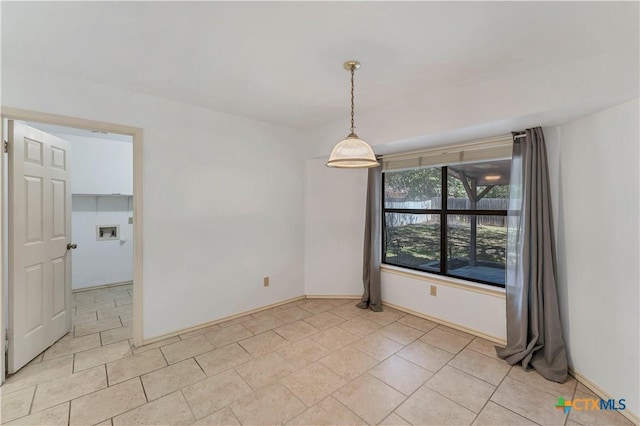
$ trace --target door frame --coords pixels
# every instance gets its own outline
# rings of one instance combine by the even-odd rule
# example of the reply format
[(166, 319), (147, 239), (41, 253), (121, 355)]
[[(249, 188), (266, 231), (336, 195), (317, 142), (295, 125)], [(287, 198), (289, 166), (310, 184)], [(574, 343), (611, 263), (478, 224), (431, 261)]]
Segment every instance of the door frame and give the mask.
[[(32, 122), (122, 134), (133, 136), (133, 221), (134, 228), (133, 243), (134, 247), (133, 282), (133, 318), (132, 330), (133, 344), (140, 347), (143, 343), (143, 222), (143, 157), (143, 129), (129, 126), (26, 110), (2, 106), (0, 110), (0, 115), (3, 124), (5, 119)], [(4, 280), (4, 245), (0, 243), (0, 280), (4, 283), (0, 293), (0, 383), (4, 382), (5, 372), (4, 330), (7, 325), (4, 322), (4, 285), (8, 285)], [(1, 192), (4, 192), (4, 158), (0, 163), (0, 184)], [(8, 217), (8, 205), (4, 205), (4, 195), (1, 202), (2, 218)], [(9, 136), (4, 134), (4, 124), (1, 125), (0, 132), (3, 142)], [(9, 237), (3, 234), (3, 226), (0, 226), (0, 242)]]

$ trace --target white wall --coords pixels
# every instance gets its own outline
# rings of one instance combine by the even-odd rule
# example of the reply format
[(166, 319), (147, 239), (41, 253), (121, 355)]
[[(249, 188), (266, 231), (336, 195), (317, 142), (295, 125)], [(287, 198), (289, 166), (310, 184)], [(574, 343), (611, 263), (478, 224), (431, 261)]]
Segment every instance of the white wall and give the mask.
[[(72, 264), (72, 289), (79, 289), (101, 285), (133, 281), (133, 225), (128, 223), (128, 219), (133, 216), (132, 210), (133, 202), (132, 197), (126, 196), (100, 196), (72, 195), (72, 240), (79, 246), (73, 251)], [(118, 240), (97, 240), (96, 229), (97, 225), (118, 225), (120, 234)]]
[(549, 160), (556, 234), (559, 295), (562, 321), (569, 352), (570, 364), (579, 372), (615, 398), (626, 398), (628, 410), (640, 414), (639, 285), (639, 175), (639, 111), (637, 98), (631, 101), (563, 125), (545, 130)]
[[(143, 129), (143, 207), (144, 261), (143, 334), (147, 339), (304, 294), (303, 273), (303, 211), (304, 161), (302, 135), (298, 132), (269, 124), (136, 93), (24, 68), (13, 68), (3, 62), (2, 77), (2, 105), (43, 112), (134, 126)], [(271, 276), (271, 287), (262, 287), (263, 276)]]
[[(502, 289), (464, 283), (465, 288), (448, 285), (448, 282), (454, 282), (458, 280), (437, 277), (427, 274), (421, 274), (421, 278), (408, 277), (384, 270), (381, 275), (381, 283), (383, 300), (458, 326), (493, 339), (502, 341), (506, 341), (506, 315), (505, 296)], [(437, 286), (437, 296), (430, 296), (430, 285)], [(486, 289), (490, 291), (483, 292)]]
[(326, 168), (326, 159), (313, 159), (306, 162), (305, 208), (306, 213), (305, 228), (305, 293), (313, 295), (358, 295), (362, 293), (362, 268), (367, 171)]
[(131, 142), (124, 142), (99, 138), (93, 138), (75, 135), (64, 134), (57, 134), (62, 138), (71, 142), (71, 188), (73, 194), (133, 194), (133, 151)]

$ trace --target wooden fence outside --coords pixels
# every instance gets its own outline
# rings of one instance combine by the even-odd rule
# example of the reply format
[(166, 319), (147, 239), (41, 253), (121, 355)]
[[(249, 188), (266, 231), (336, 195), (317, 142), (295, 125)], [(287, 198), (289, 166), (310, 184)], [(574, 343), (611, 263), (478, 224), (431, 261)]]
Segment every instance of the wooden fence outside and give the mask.
[[(386, 213), (386, 226), (393, 227), (417, 224), (433, 224), (439, 222), (439, 214), (434, 214)], [(420, 209), (431, 209), (440, 205), (440, 198), (433, 198), (429, 200), (419, 201), (388, 201), (384, 204), (386, 208)], [(481, 210), (508, 210), (509, 199), (497, 198), (484, 198), (478, 202), (476, 209)], [(502, 227), (507, 226), (507, 216), (492, 216), (476, 215), (478, 225), (494, 226), (498, 226)], [(449, 198), (447, 206), (449, 209), (462, 210), (470, 209), (470, 201), (466, 198)], [(448, 220), (449, 225), (456, 224), (465, 224), (470, 222), (472, 216), (468, 215), (456, 215)]]

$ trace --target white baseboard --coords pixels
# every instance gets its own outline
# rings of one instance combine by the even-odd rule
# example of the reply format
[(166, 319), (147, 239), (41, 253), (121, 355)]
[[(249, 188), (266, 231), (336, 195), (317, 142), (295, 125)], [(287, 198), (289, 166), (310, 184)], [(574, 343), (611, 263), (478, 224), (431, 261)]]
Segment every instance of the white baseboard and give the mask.
[[(383, 300), (382, 304), (403, 312), (444, 325), (448, 327), (456, 329), (472, 335), (477, 336), (501, 345), (506, 345), (506, 340), (498, 337), (489, 335), (477, 330), (464, 327), (436, 317), (429, 316), (424, 314)], [(360, 299), (362, 295), (339, 295), (317, 294), (308, 295), (305, 298), (314, 299), (322, 298), (339, 299)]]
[(383, 301), (382, 304), (397, 310), (446, 326), (490, 341), (502, 345), (506, 345), (506, 340), (495, 336), (489, 335), (477, 330), (458, 325), (442, 319), (434, 317), (391, 303)]
[[(143, 346), (160, 341), (165, 339), (194, 331), (241, 317), (306, 298), (311, 299), (342, 299), (357, 300), (361, 298), (361, 295), (303, 295), (258, 308), (229, 316), (205, 323), (168, 333), (148, 339), (143, 339)], [(441, 324), (490, 341), (498, 344), (505, 345), (506, 341), (498, 337), (485, 334), (485, 333), (458, 325), (436, 317), (431, 316), (387, 302), (383, 301), (382, 304), (392, 308), (436, 323)]]
[(305, 295), (303, 295), (288, 299), (268, 305), (229, 316), (205, 323), (183, 329), (168, 333), (148, 339), (143, 339), (143, 346), (150, 344), (169, 338), (184, 334), (234, 319), (244, 316), (259, 312), (279, 306), (299, 300), (304, 299)]
[(353, 295), (345, 294), (339, 295), (311, 294), (304, 296), (309, 299), (359, 299), (363, 296), (359, 295)]
[(134, 281), (122, 281), (124, 282), (119, 282), (100, 285), (75, 289), (72, 289), (72, 293), (77, 293), (87, 291), (97, 290), (102, 289), (122, 286), (125, 285), (132, 285)]
[[(589, 389), (600, 398), (605, 400), (616, 399), (594, 383), (584, 375), (571, 367), (569, 367), (569, 374)], [(627, 409), (618, 411), (622, 415), (633, 423), (636, 424), (640, 424), (640, 416)]]

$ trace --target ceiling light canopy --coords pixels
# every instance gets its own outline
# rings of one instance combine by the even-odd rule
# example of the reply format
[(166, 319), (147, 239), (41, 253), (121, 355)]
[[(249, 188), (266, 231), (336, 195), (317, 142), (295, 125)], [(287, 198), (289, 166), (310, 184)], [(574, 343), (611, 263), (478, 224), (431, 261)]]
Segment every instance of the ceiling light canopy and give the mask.
[(350, 134), (343, 140), (336, 144), (331, 153), (327, 166), (339, 168), (367, 168), (379, 166), (379, 164), (372, 149), (366, 142), (362, 140), (355, 134), (354, 117), (354, 77), (355, 71), (360, 67), (360, 63), (356, 61), (349, 61), (344, 64), (344, 68), (351, 72), (351, 123)]

